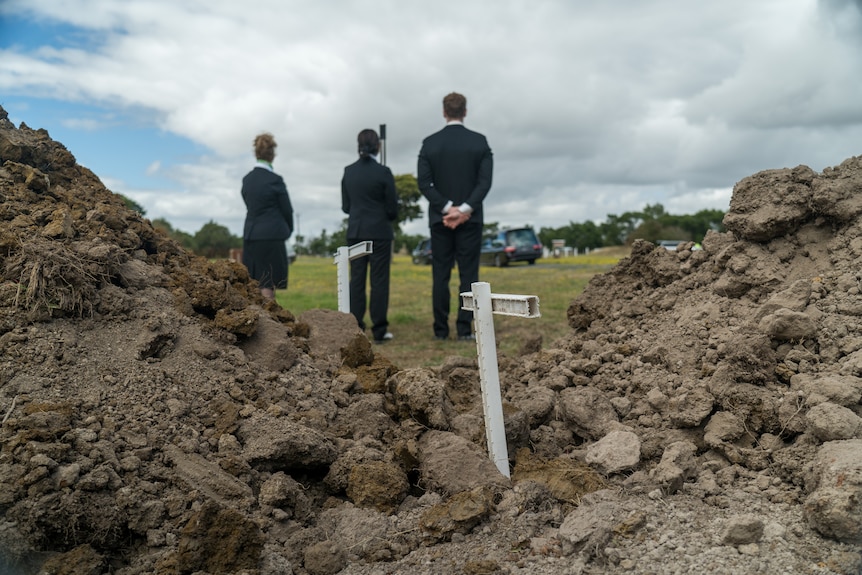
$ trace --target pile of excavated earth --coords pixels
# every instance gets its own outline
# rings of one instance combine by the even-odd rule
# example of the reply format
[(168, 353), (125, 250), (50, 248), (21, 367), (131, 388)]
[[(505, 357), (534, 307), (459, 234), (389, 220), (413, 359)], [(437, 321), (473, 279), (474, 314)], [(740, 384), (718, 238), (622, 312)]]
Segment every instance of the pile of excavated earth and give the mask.
[(672, 252), (640, 240), (610, 272), (596, 276), (568, 308), (569, 336), (499, 360), (511, 478), (501, 475), (486, 452), (479, 374), (475, 360), (453, 357), (437, 368), (400, 369), (372, 345), (347, 314), (317, 309), (298, 316), (260, 299), (243, 266), (232, 261), (206, 261), (187, 252), (130, 209), (45, 131), (12, 125), (0, 107), (0, 572), (14, 574), (239, 574), (254, 575), (489, 574), (859, 574), (862, 565), (862, 156), (818, 173), (804, 166), (764, 171), (736, 183), (723, 233), (708, 233), (700, 250), (687, 243)]

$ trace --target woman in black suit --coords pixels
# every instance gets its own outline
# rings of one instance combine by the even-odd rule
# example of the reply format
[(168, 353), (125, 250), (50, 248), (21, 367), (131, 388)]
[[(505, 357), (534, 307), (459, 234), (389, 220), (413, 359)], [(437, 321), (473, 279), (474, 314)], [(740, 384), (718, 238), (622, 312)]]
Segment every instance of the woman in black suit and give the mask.
[(365, 329), (364, 317), (366, 309), (366, 280), (370, 266), (370, 293), (369, 312), (373, 339), (378, 344), (394, 337), (388, 330), (388, 309), (390, 270), (392, 254), (393, 224), (398, 214), (398, 199), (392, 174), (389, 168), (378, 163), (379, 137), (374, 130), (364, 129), (357, 136), (359, 159), (345, 168), (342, 183), (342, 210), (349, 215), (346, 238), (349, 246), (364, 241), (372, 241), (372, 253), (350, 260), (350, 311), (356, 318), (360, 328)]
[(276, 142), (270, 133), (262, 133), (254, 139), (254, 148), (257, 164), (242, 180), (242, 196), (247, 208), (243, 237), (243, 262), (252, 278), (258, 281), (261, 294), (265, 299), (274, 299), (275, 289), (286, 289), (288, 281), (288, 262), (286, 241), (292, 233), (293, 223), (293, 210), (285, 183), (281, 176), (274, 173), (272, 165), (275, 155)]

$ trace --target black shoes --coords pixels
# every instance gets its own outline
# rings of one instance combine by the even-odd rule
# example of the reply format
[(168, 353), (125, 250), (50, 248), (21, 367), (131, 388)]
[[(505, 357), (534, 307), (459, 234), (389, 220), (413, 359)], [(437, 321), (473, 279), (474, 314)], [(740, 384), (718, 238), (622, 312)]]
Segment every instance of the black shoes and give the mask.
[[(466, 335), (461, 335), (457, 336), (457, 341), (475, 341), (475, 334), (468, 334)], [(446, 336), (443, 336), (435, 335), (433, 339), (440, 341), (446, 341), (450, 339)]]
[(374, 343), (379, 344), (385, 343), (385, 342), (393, 339), (394, 335), (390, 332), (386, 332), (382, 338), (380, 339), (374, 339)]

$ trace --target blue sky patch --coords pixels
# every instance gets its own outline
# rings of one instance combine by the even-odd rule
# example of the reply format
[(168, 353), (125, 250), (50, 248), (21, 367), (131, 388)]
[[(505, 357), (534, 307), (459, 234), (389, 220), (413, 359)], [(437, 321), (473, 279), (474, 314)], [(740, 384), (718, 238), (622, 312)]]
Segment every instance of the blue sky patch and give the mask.
[(138, 109), (109, 108), (59, 100), (12, 97), (0, 99), (0, 103), (9, 114), (9, 118), (17, 127), (22, 121), (32, 129), (46, 129), (53, 140), (62, 143), (75, 157), (79, 164), (90, 169), (102, 178), (121, 180), (130, 189), (175, 189), (176, 182), (146, 172), (155, 162), (159, 162), (163, 171), (178, 163), (193, 162), (208, 150), (189, 140), (159, 129), (151, 112)]
[(54, 20), (26, 18), (16, 14), (12, 15), (0, 12), (0, 48), (9, 49), (24, 53), (29, 53), (42, 47), (49, 46), (57, 49), (70, 48), (92, 51), (97, 50), (100, 44), (101, 34), (95, 31), (82, 28)]

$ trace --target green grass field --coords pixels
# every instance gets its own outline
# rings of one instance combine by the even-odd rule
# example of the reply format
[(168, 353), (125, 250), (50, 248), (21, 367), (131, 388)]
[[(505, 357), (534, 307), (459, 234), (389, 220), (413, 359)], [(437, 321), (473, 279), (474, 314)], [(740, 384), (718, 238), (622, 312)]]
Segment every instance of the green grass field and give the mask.
[[(495, 316), (496, 340), (500, 353), (513, 356), (528, 338), (541, 333), (545, 346), (570, 332), (566, 319), (566, 311), (572, 299), (581, 292), (592, 276), (610, 269), (620, 258), (628, 255), (628, 248), (609, 248), (586, 255), (541, 259), (534, 265), (519, 263), (503, 268), (480, 267), (480, 281), (489, 282), (492, 293), (539, 296), (541, 317), (535, 319)], [(439, 365), (448, 355), (474, 357), (477, 349), (474, 342), (438, 341), (433, 338), (431, 296), (431, 265), (413, 265), (408, 255), (395, 255), (391, 271), (389, 316), (390, 330), (396, 337), (375, 349), (401, 368)], [(277, 303), (297, 316), (309, 309), (337, 309), (337, 270), (332, 258), (300, 256), (290, 269), (289, 288), (276, 293)], [(450, 314), (450, 331), (454, 334), (455, 305), (460, 303), (457, 292), (457, 267), (451, 283), (453, 308)]]

